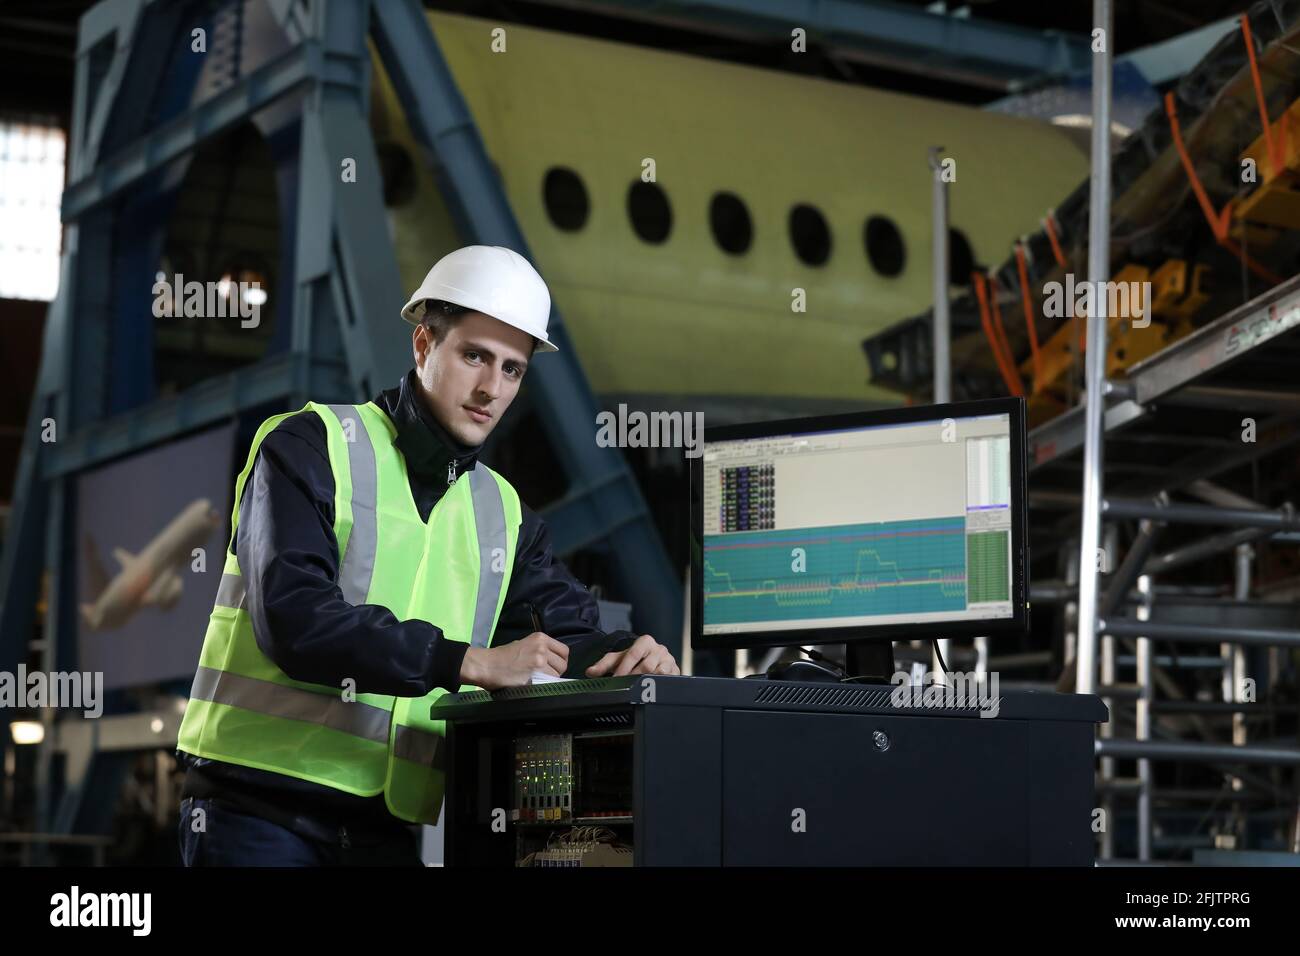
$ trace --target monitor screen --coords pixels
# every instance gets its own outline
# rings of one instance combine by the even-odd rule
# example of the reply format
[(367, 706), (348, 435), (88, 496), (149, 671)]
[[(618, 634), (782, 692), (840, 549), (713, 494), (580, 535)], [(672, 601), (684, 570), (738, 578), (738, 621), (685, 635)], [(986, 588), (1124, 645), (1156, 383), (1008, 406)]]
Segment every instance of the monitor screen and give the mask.
[(1026, 629), (1024, 407), (1021, 399), (1005, 399), (706, 429), (701, 456), (692, 463), (693, 543), (693, 640), (698, 647), (730, 647), (828, 643), (877, 638), (948, 637)]

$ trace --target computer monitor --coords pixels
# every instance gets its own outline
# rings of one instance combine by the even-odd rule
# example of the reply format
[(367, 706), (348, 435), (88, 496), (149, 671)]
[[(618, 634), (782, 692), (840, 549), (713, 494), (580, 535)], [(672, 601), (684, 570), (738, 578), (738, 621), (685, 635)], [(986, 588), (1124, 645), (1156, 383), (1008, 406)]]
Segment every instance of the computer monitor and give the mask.
[(1025, 406), (1022, 398), (1010, 398), (705, 428), (701, 455), (691, 460), (692, 534), (692, 641), (696, 648), (732, 648), (956, 637), (1024, 632), (1028, 626), (1025, 461)]

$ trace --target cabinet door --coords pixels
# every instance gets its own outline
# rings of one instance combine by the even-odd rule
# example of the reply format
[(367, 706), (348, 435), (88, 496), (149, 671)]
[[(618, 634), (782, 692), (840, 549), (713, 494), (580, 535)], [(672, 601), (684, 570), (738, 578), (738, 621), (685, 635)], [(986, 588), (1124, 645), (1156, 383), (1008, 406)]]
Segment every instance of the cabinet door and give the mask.
[[(995, 719), (727, 711), (723, 720), (723, 857), (726, 865), (1029, 865), (1030, 773), (1026, 722)], [(877, 730), (888, 736), (884, 750), (873, 740)]]

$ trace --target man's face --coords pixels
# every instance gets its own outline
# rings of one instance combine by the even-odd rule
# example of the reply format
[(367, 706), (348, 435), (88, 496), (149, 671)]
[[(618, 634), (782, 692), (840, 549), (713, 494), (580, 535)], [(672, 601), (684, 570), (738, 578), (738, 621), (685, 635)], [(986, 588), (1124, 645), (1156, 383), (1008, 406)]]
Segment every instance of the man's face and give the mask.
[(482, 313), (472, 312), (462, 315), (440, 344), (435, 344), (431, 332), (421, 324), (413, 333), (413, 347), (417, 373), (426, 405), (440, 424), (456, 439), (466, 445), (477, 446), (486, 439), (516, 396), (531, 354), (533, 340), (530, 335)]

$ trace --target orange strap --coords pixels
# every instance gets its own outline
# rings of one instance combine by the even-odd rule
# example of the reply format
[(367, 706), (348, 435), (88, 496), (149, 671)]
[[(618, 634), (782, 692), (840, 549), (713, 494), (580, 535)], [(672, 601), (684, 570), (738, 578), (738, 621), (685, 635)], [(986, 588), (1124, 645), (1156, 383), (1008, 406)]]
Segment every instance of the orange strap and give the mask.
[(1218, 243), (1236, 256), (1256, 275), (1274, 284), (1279, 284), (1282, 279), (1249, 257), (1229, 237), (1228, 232), (1233, 200), (1228, 201), (1221, 213), (1216, 213), (1199, 179), (1182, 138), (1173, 92), (1165, 95), (1166, 112), (1170, 122), (1173, 141), (1202, 211)]
[(1063, 269), (1067, 268), (1067, 263), (1058, 239), (1054, 223), (1054, 212), (1049, 210), (1044, 222), (1053, 254), (1058, 265)]
[(1014, 356), (1007, 337), (1001, 317), (997, 294), (997, 280), (991, 277), (988, 281), (990, 286), (989, 295), (996, 333), (1008, 368), (1013, 373), (1017, 387), (1013, 394), (1018, 395), (1023, 395), (1023, 386), (1014, 361)]
[(972, 273), (972, 279), (975, 286), (983, 328), (998, 367), (1010, 394), (1023, 397), (1024, 391), (1020, 378), (1009, 358), (1009, 347), (1006, 354), (1003, 353), (1000, 341), (995, 334), (990, 319), (988, 297), (984, 276), (977, 271)]
[(1274, 141), (1272, 128), (1269, 118), (1256, 56), (1252, 33), (1247, 16), (1243, 15), (1240, 22), (1241, 30), (1248, 54), (1249, 64), (1268, 155), (1271, 165), (1271, 175), (1275, 176), (1281, 171), (1283, 163), (1282, 144)]
[(1216, 212), (1195, 170), (1183, 140), (1173, 92), (1169, 91), (1165, 97), (1166, 112), (1170, 122), (1173, 141), (1192, 188), (1204, 215), (1216, 239), (1221, 242), (1228, 236), (1228, 221), (1231, 203), (1226, 206), (1221, 214)]
[[(1061, 269), (1068, 269), (1068, 264), (1059, 242), (1054, 220), (1054, 210), (1049, 210), (1043, 222), (1045, 226), (1054, 258)], [(1083, 351), (1086, 345), (1086, 323), (1079, 335), (1079, 351)], [(1071, 319), (1071, 325), (1072, 329), (1079, 325), (1076, 319)]]
[(1018, 242), (1015, 247), (1018, 272), (1022, 296), (1022, 302), (1032, 355), (1034, 389), (1036, 393), (1041, 386), (1042, 378), (1042, 364), (1034, 314), (1034, 310), (1031, 306), (1029, 293), (1026, 261), (1023, 245)]

